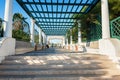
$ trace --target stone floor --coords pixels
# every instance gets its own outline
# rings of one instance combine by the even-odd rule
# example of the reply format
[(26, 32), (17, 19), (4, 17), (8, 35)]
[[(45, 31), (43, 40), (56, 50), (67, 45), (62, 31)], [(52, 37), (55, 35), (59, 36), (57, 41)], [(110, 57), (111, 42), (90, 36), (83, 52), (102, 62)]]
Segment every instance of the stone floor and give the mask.
[(74, 53), (67, 50), (55, 48), (50, 48), (40, 51), (36, 51), (30, 52), (23, 54), (15, 55), (11, 56), (7, 56), (5, 60), (0, 64), (0, 80), (120, 80), (120, 70), (116, 68), (116, 63), (114, 63), (106, 56), (97, 54), (87, 53)]

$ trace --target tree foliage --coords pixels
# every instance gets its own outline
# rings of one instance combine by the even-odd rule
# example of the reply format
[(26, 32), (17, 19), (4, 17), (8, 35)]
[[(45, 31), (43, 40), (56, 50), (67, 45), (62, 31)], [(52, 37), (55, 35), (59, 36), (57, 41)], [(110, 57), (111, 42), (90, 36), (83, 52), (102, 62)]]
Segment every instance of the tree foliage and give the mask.
[(0, 37), (3, 37), (3, 23), (2, 25), (3, 21), (0, 17)]
[[(88, 36), (89, 38), (88, 34), (89, 34), (91, 30), (89, 29), (91, 29), (90, 24), (99, 25), (101, 25), (100, 16), (101, 18), (101, 2), (99, 2), (89, 13), (85, 14), (74, 15), (73, 14), (74, 18), (79, 18), (81, 21), (81, 27), (82, 37), (82, 41), (86, 40), (87, 38)], [(109, 2), (109, 6), (110, 20), (114, 19), (115, 18), (120, 16), (120, 7), (119, 9), (120, 5), (120, 0), (108, 0)], [(76, 22), (75, 22), (73, 27), (72, 30), (73, 42), (77, 42), (77, 38), (78, 38), (77, 34), (78, 32), (77, 27), (78, 29), (77, 19)], [(69, 39), (70, 36), (70, 32), (68, 30), (67, 36), (69, 40), (70, 38)]]
[(15, 39), (16, 37), (16, 40), (26, 41), (30, 41), (30, 37), (29, 34), (26, 33), (21, 30), (15, 30), (11, 31), (14, 33), (12, 35)]
[(12, 18), (13, 22), (13, 32), (12, 36), (18, 40), (29, 41), (30, 41), (30, 35), (29, 37), (30, 33), (29, 25), (25, 20), (27, 19), (23, 17), (22, 14), (18, 13), (15, 13), (13, 16), (13, 20)]
[(111, 20), (120, 16), (120, 0), (109, 0), (109, 8), (110, 16), (110, 20)]

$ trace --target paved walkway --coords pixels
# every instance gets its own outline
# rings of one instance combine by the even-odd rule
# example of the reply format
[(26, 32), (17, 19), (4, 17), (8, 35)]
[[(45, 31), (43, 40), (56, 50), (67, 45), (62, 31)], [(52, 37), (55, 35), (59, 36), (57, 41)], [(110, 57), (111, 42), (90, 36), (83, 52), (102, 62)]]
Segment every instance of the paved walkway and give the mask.
[(96, 54), (78, 53), (73, 53), (69, 51), (67, 51), (63, 49), (54, 48), (50, 48), (40, 51), (36, 51), (30, 52), (23, 54), (15, 55), (6, 57), (6, 59), (1, 63), (0, 68), (0, 80), (120, 80), (120, 69), (119, 71), (116, 67), (116, 64), (109, 60), (107, 56), (100, 55)]
[(39, 56), (52, 55), (58, 54), (71, 53), (71, 51), (66, 50), (58, 48), (52, 48), (52, 47), (47, 49), (36, 51), (28, 52), (24, 54), (15, 55), (18, 56)]

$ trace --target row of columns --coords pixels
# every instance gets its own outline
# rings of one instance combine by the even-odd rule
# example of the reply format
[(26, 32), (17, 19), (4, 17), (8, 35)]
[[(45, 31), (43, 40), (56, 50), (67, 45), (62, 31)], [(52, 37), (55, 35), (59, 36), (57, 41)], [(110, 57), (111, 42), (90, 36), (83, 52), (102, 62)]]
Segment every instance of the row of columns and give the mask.
[[(78, 45), (81, 45), (81, 31), (80, 28), (81, 28), (81, 23), (80, 23), (80, 20), (77, 21), (78, 22)], [(70, 45), (72, 45), (74, 43), (72, 42), (72, 29), (70, 29)], [(66, 36), (66, 45), (68, 45), (68, 40)], [(67, 36), (67, 35), (66, 35)]]
[[(47, 41), (46, 42), (47, 38), (44, 32), (41, 32), (43, 31), (39, 28), (38, 27), (39, 31), (38, 29), (39, 33), (39, 43), (40, 45), (45, 45)], [(32, 46), (35, 46), (34, 35), (34, 30), (35, 24), (35, 20), (31, 18), (31, 27), (30, 25), (31, 29), (31, 36), (30, 39), (31, 37), (30, 43), (31, 41)], [(42, 42), (42, 40), (43, 40), (43, 41)], [(42, 44), (42, 43), (43, 43), (44, 44)]]
[[(12, 37), (12, 16), (13, 4), (13, 0), (6, 0), (5, 8), (5, 12), (4, 19), (6, 22), (4, 24), (4, 37)], [(102, 19), (102, 37), (103, 39), (110, 38), (110, 34), (109, 23), (109, 17), (108, 4), (108, 0), (101, 0), (101, 5)], [(34, 25), (35, 21), (33, 20), (31, 20), (31, 39), (32, 45), (34, 42)], [(81, 26), (79, 20), (78, 23), (78, 27), (79, 25), (78, 30), (78, 44), (82, 43), (81, 42), (81, 35), (80, 28)], [(46, 38), (45, 34), (43, 34), (43, 42), (45, 43), (46, 42), (45, 38)], [(72, 44), (72, 35), (70, 38), (70, 44)], [(41, 30), (38, 31), (40, 31), (39, 35), (41, 35)], [(40, 44), (41, 44), (41, 40), (39, 39)], [(41, 36), (38, 37), (41, 38)]]
[[(6, 0), (5, 6), (5, 10), (4, 21), (5, 19), (4, 26), (4, 37), (12, 37), (12, 17), (13, 13), (12, 15), (13, 5), (13, 0)], [(31, 40), (30, 41), (33, 46), (35, 45), (34, 38), (34, 33), (35, 19), (34, 21), (31, 17), (31, 27), (30, 25), (31, 31)], [(46, 39), (45, 40), (46, 37), (45, 36), (47, 35), (43, 34), (42, 36), (42, 31), (39, 27), (39, 44), (43, 44), (42, 43), (41, 39), (43, 35), (43, 41), (44, 39), (43, 43), (47, 42), (45, 41)]]
[[(101, 6), (102, 20), (102, 39), (106, 39), (110, 38), (110, 32), (109, 21), (109, 17), (108, 4), (108, 0), (101, 0)], [(76, 21), (78, 22), (78, 45), (82, 44), (81, 43), (81, 30), (80, 32), (81, 25), (80, 20)], [(72, 46), (72, 31), (70, 28), (70, 34), (71, 32), (70, 39), (70, 43)], [(68, 43), (67, 42), (67, 44), (68, 44)]]

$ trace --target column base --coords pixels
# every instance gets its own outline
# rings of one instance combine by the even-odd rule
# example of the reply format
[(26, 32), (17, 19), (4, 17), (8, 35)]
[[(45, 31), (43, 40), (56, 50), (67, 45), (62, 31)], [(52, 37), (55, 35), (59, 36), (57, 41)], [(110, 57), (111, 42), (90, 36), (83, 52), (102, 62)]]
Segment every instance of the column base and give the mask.
[(13, 38), (3, 37), (1, 41), (0, 39), (0, 54), (1, 52), (0, 57), (0, 62), (6, 57), (4, 56), (13, 55), (15, 54), (15, 39)]
[(105, 55), (110, 56), (108, 57), (114, 61), (114, 62), (118, 62), (117, 56), (118, 58), (120, 55), (120, 40), (116, 39), (108, 38), (110, 39), (103, 39), (99, 40), (99, 53)]

